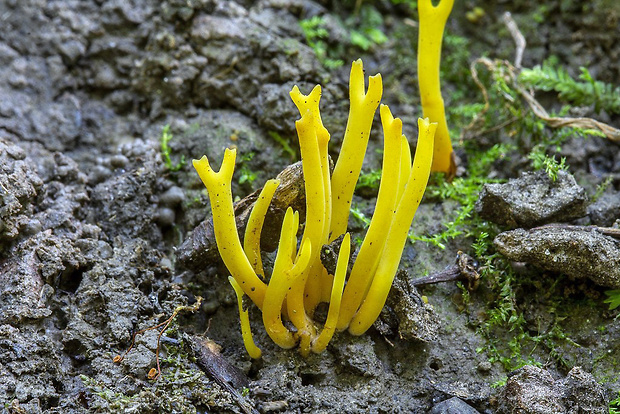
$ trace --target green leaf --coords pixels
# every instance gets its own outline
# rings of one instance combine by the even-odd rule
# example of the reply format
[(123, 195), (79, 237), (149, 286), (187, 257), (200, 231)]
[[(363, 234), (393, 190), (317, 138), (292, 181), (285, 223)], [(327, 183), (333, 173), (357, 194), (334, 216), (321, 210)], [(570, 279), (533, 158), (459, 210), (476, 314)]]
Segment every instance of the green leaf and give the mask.
[(612, 310), (620, 306), (620, 289), (616, 290), (611, 290), (605, 291), (605, 293), (608, 297), (608, 298), (604, 300), (604, 303), (608, 303), (609, 305), (609, 309)]

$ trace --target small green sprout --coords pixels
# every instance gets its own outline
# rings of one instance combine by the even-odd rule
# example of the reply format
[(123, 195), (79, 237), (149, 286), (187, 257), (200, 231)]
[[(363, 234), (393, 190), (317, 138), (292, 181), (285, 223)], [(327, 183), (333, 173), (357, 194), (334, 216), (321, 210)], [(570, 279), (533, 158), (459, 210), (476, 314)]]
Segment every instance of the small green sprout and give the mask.
[(166, 124), (162, 129), (161, 143), (161, 147), (162, 155), (164, 159), (164, 163), (166, 167), (169, 171), (175, 172), (180, 170), (186, 163), (184, 155), (181, 156), (180, 162), (175, 165), (172, 164), (172, 161), (170, 156), (171, 150), (168, 144), (172, 139), (174, 137), (170, 131), (170, 125)]
[(280, 134), (274, 131), (269, 131), (268, 133), (271, 138), (279, 144), (280, 144), (282, 148), (282, 152), (288, 154), (292, 162), (293, 161), (297, 160), (297, 152), (290, 145), (287, 140), (283, 138)]
[(540, 150), (533, 150), (527, 157), (533, 162), (533, 166), (534, 170), (539, 170), (544, 168), (547, 173), (549, 177), (553, 182), (557, 180), (558, 173), (560, 170), (565, 171), (568, 169), (568, 165), (566, 165), (566, 158), (562, 157), (558, 163), (555, 156), (550, 157), (542, 151), (542, 147)]
[(300, 25), (306, 39), (307, 44), (314, 50), (319, 61), (328, 69), (334, 69), (343, 65), (344, 61), (340, 59), (333, 59), (328, 56), (328, 46), (326, 41), (329, 37), (329, 33), (326, 28), (326, 23), (323, 17), (319, 16), (314, 16), (314, 17), (300, 21)]
[(252, 184), (256, 180), (257, 176), (256, 172), (253, 172), (247, 164), (247, 162), (252, 160), (255, 154), (254, 152), (250, 152), (240, 157), (241, 166), (240, 171), (239, 184), (243, 184), (245, 183)]

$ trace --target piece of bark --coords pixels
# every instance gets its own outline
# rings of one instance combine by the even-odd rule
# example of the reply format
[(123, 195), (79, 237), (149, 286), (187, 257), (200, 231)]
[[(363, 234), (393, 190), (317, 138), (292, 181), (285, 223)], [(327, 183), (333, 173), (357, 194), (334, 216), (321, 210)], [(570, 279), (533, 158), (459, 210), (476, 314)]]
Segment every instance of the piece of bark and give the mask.
[[(303, 174), (301, 162), (297, 162), (284, 169), (276, 178), (280, 180), (280, 184), (276, 190), (265, 219), (261, 235), (261, 250), (270, 252), (275, 250), (279, 239), (282, 222), (287, 208), (291, 207), (300, 213), (300, 222), (305, 222), (305, 195)], [(219, 260), (219, 255), (214, 234), (212, 217), (210, 216), (199, 224), (177, 250), (177, 257), (181, 265), (193, 271), (200, 271), (209, 263)], [(242, 241), (249, 216), (261, 190), (257, 190), (235, 204), (234, 209), (239, 236)]]
[(248, 388), (250, 382), (246, 375), (220, 355), (219, 350), (219, 346), (209, 339), (204, 339), (194, 335), (184, 334), (183, 338), (185, 344), (194, 355), (196, 359), (196, 364), (211, 378), (224, 389), (231, 394), (241, 409), (247, 414), (258, 414), (258, 412), (240, 392), (239, 389)]

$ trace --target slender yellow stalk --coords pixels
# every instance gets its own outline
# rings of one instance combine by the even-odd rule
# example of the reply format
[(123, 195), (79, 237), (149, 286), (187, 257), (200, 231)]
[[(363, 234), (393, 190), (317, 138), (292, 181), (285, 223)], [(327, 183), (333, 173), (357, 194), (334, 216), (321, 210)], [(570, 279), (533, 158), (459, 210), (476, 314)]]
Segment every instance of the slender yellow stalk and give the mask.
[(264, 280), (264, 272), (261, 257), (260, 242), (262, 229), (265, 217), (274, 194), (280, 183), (278, 179), (271, 179), (266, 182), (253, 207), (247, 222), (244, 238), (244, 251), (256, 274)]
[(289, 207), (286, 212), (281, 231), (278, 250), (274, 264), (272, 276), (266, 291), (262, 312), (263, 316), (263, 323), (268, 334), (277, 345), (286, 349), (294, 347), (297, 341), (294, 335), (282, 324), (282, 309), (285, 298), (295, 281), (307, 268), (311, 254), (311, 243), (309, 239), (303, 242), (295, 263), (293, 262), (292, 257), (296, 247), (296, 234), (299, 223), (299, 215)]
[(440, 88), (440, 64), (442, 40), (444, 30), (447, 19), (453, 7), (454, 0), (441, 0), (437, 6), (433, 6), (432, 0), (418, 0), (419, 26), (418, 53), (418, 77), (420, 94), (424, 117), (428, 117), (430, 121), (438, 123), (432, 167), (432, 171), (443, 172), (450, 177), (454, 176), (456, 165), (454, 164), (453, 151), (446, 120), (444, 104)]
[(193, 160), (193, 165), (208, 191), (212, 211), (214, 231), (218, 250), (224, 263), (243, 290), (260, 309), (261, 309), (266, 289), (266, 285), (256, 274), (242, 247), (238, 234), (234, 215), (231, 186), (232, 177), (235, 163), (236, 149), (226, 149), (220, 170), (217, 174), (210, 166), (207, 157), (203, 156), (200, 160)]
[(330, 228), (329, 241), (332, 241), (346, 232), (352, 197), (361, 169), (367, 146), (375, 111), (379, 104), (383, 90), (381, 74), (369, 77), (368, 92), (365, 91), (365, 84), (362, 60), (359, 59), (353, 62), (350, 75), (349, 91), (350, 99), (350, 108), (348, 120), (341, 150), (333, 172), (332, 181), (332, 219)]
[(344, 285), (350, 254), (350, 235), (347, 231), (342, 242), (340, 248), (333, 285), (331, 292), (330, 304), (326, 321), (320, 334), (313, 342), (311, 348), (313, 352), (318, 353), (322, 352), (327, 346), (335, 331), (339, 316)]
[(402, 135), (401, 140), (401, 159), (399, 175), (399, 185), (398, 192), (396, 200), (400, 200), (405, 189), (410, 173), (412, 162), (411, 155), (411, 151), (408, 140), (405, 135)]
[(316, 121), (312, 110), (308, 109), (296, 123), (301, 151), (303, 172), (305, 184), (306, 204), (306, 221), (302, 240), (308, 239), (313, 247), (309, 267), (293, 284), (292, 288), (287, 297), (288, 316), (297, 329), (300, 340), (300, 350), (303, 354), (309, 352), (310, 341), (314, 336), (316, 331), (312, 322), (307, 315), (304, 302), (304, 296), (306, 285), (309, 275), (317, 275), (322, 269), (319, 256), (320, 249), (324, 242), (325, 200), (325, 189), (323, 181), (323, 170), (321, 165), (320, 140), (329, 139), (325, 134), (317, 133), (316, 126)]
[[(321, 119), (319, 106), (321, 95), (321, 86), (317, 84), (308, 95), (302, 94), (297, 86), (294, 86), (290, 94), (302, 117), (308, 110), (312, 115), (312, 127), (315, 131), (317, 136), (324, 195), (325, 205), (324, 212), (322, 237), (319, 245), (315, 245), (315, 249), (319, 249), (323, 244), (327, 243), (327, 235), (329, 230), (331, 219), (331, 180), (329, 171), (328, 144), (330, 138), (330, 134), (324, 126)], [(331, 279), (326, 273), (322, 267), (312, 264), (306, 282), (304, 299), (306, 312), (311, 314), (316, 306), (322, 299), (325, 300), (325, 291), (328, 296), (331, 289)]]
[(243, 342), (247, 352), (252, 359), (257, 359), (261, 357), (261, 350), (256, 345), (253, 339), (249, 319), (248, 310), (243, 307), (243, 297), (244, 293), (239, 285), (231, 275), (228, 279), (236, 294), (239, 310), (240, 320)]
[(370, 288), (366, 297), (359, 310), (352, 320), (348, 331), (354, 335), (361, 335), (372, 325), (379, 315), (384, 305), (398, 267), (411, 223), (424, 193), (430, 174), (434, 141), (434, 135), (437, 128), (437, 123), (431, 124), (427, 118), (418, 120), (419, 136), (414, 161), (405, 190), (396, 208), (396, 212), (393, 218), (383, 252)]
[(353, 316), (358, 309), (370, 285), (383, 249), (393, 215), (399, 189), (399, 179), (402, 144), (402, 120), (394, 118), (386, 105), (381, 105), (380, 112), (384, 135), (383, 169), (375, 209), (367, 232), (359, 251), (344, 291), (338, 324), (338, 329), (343, 330), (347, 328)]

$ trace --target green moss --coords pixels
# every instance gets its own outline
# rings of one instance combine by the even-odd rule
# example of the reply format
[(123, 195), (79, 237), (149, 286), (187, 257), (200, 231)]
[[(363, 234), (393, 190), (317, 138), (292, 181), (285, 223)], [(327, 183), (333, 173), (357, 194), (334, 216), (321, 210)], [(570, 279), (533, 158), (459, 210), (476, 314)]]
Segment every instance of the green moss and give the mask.
[(620, 87), (604, 83), (594, 79), (587, 68), (583, 67), (579, 67), (580, 73), (578, 80), (573, 79), (564, 68), (560, 67), (555, 59), (550, 59), (544, 62), (542, 66), (537, 66), (532, 69), (525, 69), (519, 74), (519, 79), (522, 83), (540, 90), (557, 92), (560, 99), (575, 105), (594, 105), (596, 111), (604, 110), (610, 113), (620, 113)]
[(617, 394), (618, 394), (618, 397), (610, 402), (609, 405), (609, 414), (620, 414), (620, 389)]
[(168, 124), (162, 128), (162, 135), (160, 140), (161, 146), (162, 155), (164, 159), (165, 166), (168, 170), (173, 172), (178, 171), (185, 166), (186, 163), (184, 155), (182, 155), (180, 161), (174, 165), (171, 159), (171, 150), (168, 144), (172, 140), (173, 136), (170, 130), (170, 125)]

